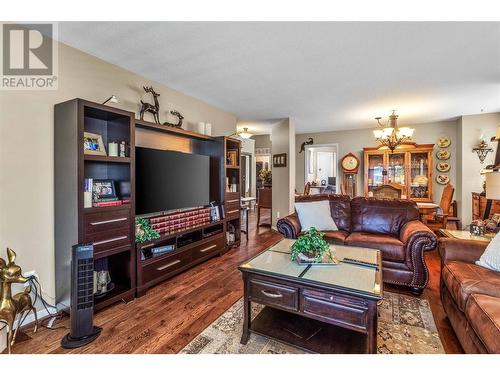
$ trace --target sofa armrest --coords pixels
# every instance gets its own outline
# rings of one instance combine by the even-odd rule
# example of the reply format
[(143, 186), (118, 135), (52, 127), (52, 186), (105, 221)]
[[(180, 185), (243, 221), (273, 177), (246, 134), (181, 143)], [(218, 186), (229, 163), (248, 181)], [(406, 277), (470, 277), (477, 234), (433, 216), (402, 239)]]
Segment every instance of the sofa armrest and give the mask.
[(287, 238), (295, 239), (301, 231), (301, 225), (298, 217), (296, 213), (294, 213), (278, 220), (277, 225), (277, 230)]
[(433, 231), (420, 221), (416, 220), (413, 220), (406, 223), (402, 228), (400, 232), (400, 241), (406, 245), (413, 239), (417, 238), (415, 237), (425, 238), (429, 240), (428, 246), (426, 246), (425, 250), (430, 250), (434, 249), (437, 243), (437, 238)]
[(463, 240), (451, 238), (441, 238), (439, 241), (439, 253), (444, 264), (450, 261), (460, 261), (469, 263), (473, 263), (479, 259), (487, 247), (488, 243), (484, 241), (468, 240)]
[(402, 228), (400, 232), (400, 240), (405, 244), (405, 263), (409, 269), (413, 271), (413, 277), (410, 286), (419, 289), (425, 288), (428, 282), (428, 271), (424, 257), (424, 252), (435, 249), (437, 244), (437, 238), (433, 231), (421, 222), (417, 220), (413, 220), (406, 223)]

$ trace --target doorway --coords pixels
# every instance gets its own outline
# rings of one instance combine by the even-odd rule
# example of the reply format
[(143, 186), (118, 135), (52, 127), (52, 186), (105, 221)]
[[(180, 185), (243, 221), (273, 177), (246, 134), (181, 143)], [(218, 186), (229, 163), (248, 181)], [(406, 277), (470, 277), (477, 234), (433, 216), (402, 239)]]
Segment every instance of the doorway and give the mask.
[(338, 175), (337, 167), (338, 153), (338, 144), (323, 144), (321, 145), (314, 145), (306, 146), (305, 153), (305, 173), (304, 184), (308, 182), (311, 183), (311, 194), (318, 194), (327, 191), (332, 193), (336, 193), (340, 190), (338, 188), (339, 182), (337, 177)]

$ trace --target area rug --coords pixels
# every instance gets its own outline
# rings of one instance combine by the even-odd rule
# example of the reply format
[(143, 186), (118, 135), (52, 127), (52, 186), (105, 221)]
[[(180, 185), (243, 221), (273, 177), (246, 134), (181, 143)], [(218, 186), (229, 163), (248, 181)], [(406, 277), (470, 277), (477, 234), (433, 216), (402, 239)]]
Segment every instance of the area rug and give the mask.
[[(440, 354), (444, 352), (427, 299), (386, 292), (378, 310), (378, 327), (377, 348), (379, 354)], [(262, 336), (252, 333), (246, 346), (240, 343), (243, 321), (243, 300), (240, 299), (215, 321), (179, 352), (185, 354), (304, 354), (304, 351)], [(252, 318), (260, 312), (264, 306), (252, 304)]]

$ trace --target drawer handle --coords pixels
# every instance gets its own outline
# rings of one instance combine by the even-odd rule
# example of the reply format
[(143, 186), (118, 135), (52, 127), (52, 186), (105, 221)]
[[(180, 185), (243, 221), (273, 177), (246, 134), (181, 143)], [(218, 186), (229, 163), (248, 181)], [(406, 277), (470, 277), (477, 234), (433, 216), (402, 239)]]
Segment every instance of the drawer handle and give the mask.
[(108, 243), (117, 241), (122, 240), (127, 238), (127, 236), (122, 236), (118, 237), (106, 240), (95, 242), (94, 241), (93, 245), (100, 245)]
[(227, 203), (230, 203), (239, 202), (239, 199), (234, 199), (232, 200), (228, 200)]
[(169, 263), (163, 266), (157, 268), (158, 271), (161, 271), (172, 266), (181, 262), (181, 260), (176, 260), (174, 261)]
[(207, 251), (216, 247), (218, 245), (213, 244), (215, 245), (212, 245), (206, 248), (200, 250), (201, 253), (203, 253)]
[(91, 222), (90, 225), (94, 226), (99, 225), (112, 223), (117, 222), (125, 221), (127, 220), (126, 216), (125, 218), (120, 218), (108, 220), (95, 222)]
[(263, 290), (261, 290), (261, 293), (268, 297), (273, 298), (282, 298), (283, 296), (282, 294), (278, 292), (279, 293), (274, 293)]
[(240, 211), (238, 210), (231, 210), (233, 211), (229, 211), (226, 213), (230, 214), (235, 213)]

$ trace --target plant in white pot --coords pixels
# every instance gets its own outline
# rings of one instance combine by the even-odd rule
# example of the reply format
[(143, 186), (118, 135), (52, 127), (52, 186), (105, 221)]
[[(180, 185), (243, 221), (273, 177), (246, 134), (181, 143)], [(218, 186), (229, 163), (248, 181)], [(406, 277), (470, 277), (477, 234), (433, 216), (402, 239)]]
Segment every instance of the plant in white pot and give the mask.
[(332, 254), (330, 249), (330, 245), (324, 239), (324, 233), (323, 233), (312, 227), (297, 239), (291, 248), (291, 259), (301, 262), (312, 263), (318, 263), (322, 262), (326, 255), (330, 263), (337, 263)]

